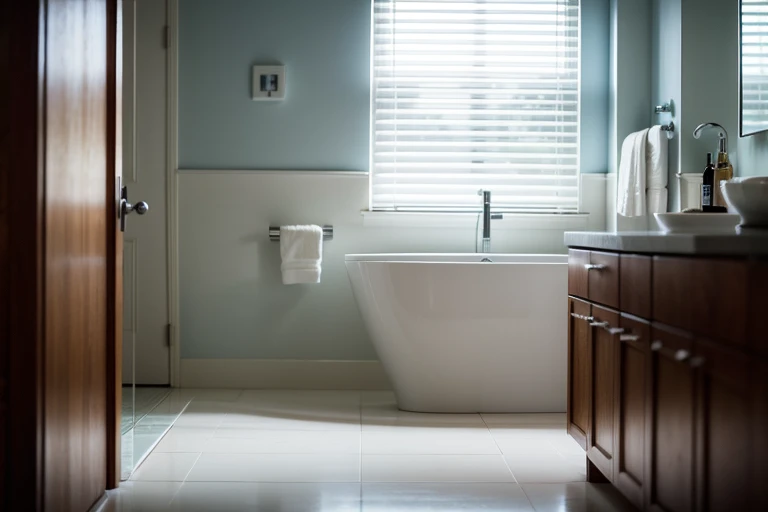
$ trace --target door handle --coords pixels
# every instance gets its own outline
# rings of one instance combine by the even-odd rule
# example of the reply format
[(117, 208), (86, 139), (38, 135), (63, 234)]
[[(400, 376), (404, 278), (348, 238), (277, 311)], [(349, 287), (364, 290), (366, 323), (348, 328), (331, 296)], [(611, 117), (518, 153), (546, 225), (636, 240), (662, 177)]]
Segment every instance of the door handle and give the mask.
[(141, 201), (135, 204), (128, 203), (128, 194), (127, 187), (123, 186), (121, 192), (120, 204), (118, 212), (120, 220), (120, 226), (121, 232), (125, 232), (125, 220), (126, 216), (135, 211), (139, 215), (144, 215), (149, 210), (149, 206), (147, 202)]
[(131, 204), (126, 201), (123, 204), (123, 211), (124, 215), (130, 214), (131, 212), (135, 212), (140, 215), (144, 215), (148, 211), (149, 207), (145, 201), (141, 201), (135, 204)]

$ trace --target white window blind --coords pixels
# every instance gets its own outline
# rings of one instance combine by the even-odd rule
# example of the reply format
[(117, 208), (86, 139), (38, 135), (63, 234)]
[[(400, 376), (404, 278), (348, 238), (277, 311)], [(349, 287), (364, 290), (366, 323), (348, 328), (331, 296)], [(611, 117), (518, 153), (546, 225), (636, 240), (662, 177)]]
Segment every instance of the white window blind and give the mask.
[(492, 190), (494, 210), (549, 212), (577, 211), (578, 205), (580, 33), (578, 0), (374, 0), (372, 62), (371, 210), (476, 211), (480, 206), (479, 189)]
[(742, 47), (742, 133), (747, 134), (768, 130), (768, 0), (742, 0), (742, 16), (741, 23), (742, 39), (741, 43)]

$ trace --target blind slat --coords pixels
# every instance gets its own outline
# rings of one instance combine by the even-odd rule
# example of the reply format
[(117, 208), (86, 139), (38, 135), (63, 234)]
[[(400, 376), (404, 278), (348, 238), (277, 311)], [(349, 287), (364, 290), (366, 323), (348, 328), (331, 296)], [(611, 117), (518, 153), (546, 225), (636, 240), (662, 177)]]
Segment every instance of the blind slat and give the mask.
[(373, 0), (371, 190), (371, 208), (375, 210), (455, 211), (479, 209), (478, 188), (492, 190), (494, 207), (511, 211), (577, 211), (579, 194), (579, 137), (580, 9), (578, 0)]

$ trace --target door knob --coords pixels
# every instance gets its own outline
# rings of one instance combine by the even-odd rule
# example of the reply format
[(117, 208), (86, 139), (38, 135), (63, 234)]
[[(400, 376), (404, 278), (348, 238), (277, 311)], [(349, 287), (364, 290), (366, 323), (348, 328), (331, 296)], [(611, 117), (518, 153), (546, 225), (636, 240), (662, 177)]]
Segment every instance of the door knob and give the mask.
[(128, 203), (128, 194), (127, 187), (123, 186), (121, 192), (120, 204), (118, 212), (120, 223), (120, 228), (123, 233), (125, 229), (125, 219), (128, 214), (135, 212), (140, 215), (144, 215), (149, 210), (149, 206), (147, 202), (141, 201), (135, 204)]
[(126, 201), (124, 204), (124, 212), (126, 215), (132, 212), (135, 212), (140, 215), (144, 215), (149, 209), (149, 205), (145, 201), (141, 201), (135, 204), (131, 204)]

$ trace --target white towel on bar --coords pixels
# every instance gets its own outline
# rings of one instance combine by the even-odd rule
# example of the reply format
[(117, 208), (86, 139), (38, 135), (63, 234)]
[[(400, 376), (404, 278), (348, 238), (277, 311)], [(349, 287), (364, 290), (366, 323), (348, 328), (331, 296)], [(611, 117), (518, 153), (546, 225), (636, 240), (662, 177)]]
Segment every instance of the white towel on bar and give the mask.
[(661, 126), (657, 125), (649, 129), (646, 152), (646, 185), (648, 189), (663, 189), (667, 187), (668, 183), (668, 163), (669, 159), (668, 154), (669, 140), (667, 136), (667, 132), (661, 130)]
[(646, 148), (649, 129), (645, 129), (628, 135), (623, 143), (618, 176), (617, 199), (617, 213), (627, 217), (643, 216), (646, 212)]
[(646, 199), (647, 209), (649, 214), (656, 213), (662, 213), (667, 212), (668, 192), (667, 188), (654, 189), (648, 188)]
[(320, 283), (321, 273), (323, 229), (316, 225), (297, 225), (293, 226), (280, 226), (280, 249), (282, 261), (281, 267), (283, 284), (289, 285), (291, 284)]

